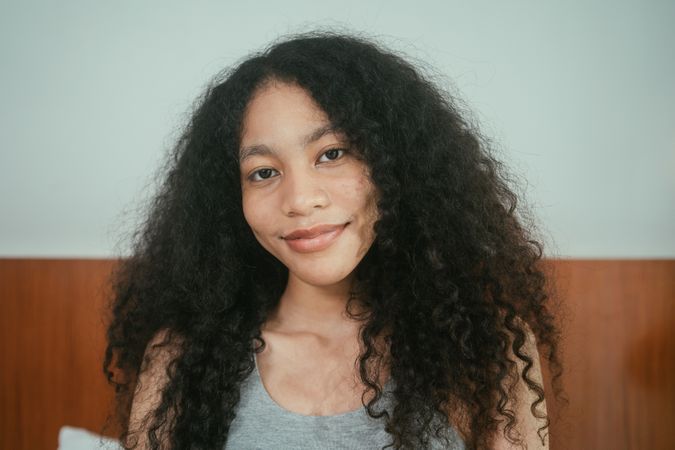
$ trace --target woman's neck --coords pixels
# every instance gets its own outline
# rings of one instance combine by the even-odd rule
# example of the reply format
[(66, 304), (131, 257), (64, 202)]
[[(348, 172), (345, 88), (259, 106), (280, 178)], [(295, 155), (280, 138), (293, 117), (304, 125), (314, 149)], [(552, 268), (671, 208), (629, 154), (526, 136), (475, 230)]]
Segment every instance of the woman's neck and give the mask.
[[(349, 335), (353, 336), (358, 333), (361, 322), (349, 317), (346, 312), (346, 307), (353, 281), (353, 277), (349, 277), (336, 284), (328, 286), (317, 286), (309, 284), (289, 273), (288, 283), (284, 292), (281, 297), (277, 306), (268, 319), (265, 325), (266, 329), (287, 333), (309, 333), (330, 339), (341, 339)], [(355, 312), (361, 312), (356, 303), (350, 309)]]

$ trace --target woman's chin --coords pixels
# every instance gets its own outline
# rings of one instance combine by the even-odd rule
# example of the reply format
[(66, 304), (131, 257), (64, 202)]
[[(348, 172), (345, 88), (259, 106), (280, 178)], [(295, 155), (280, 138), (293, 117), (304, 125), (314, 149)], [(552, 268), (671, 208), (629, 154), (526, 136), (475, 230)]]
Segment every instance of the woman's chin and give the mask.
[(323, 270), (319, 267), (314, 266), (305, 270), (288, 271), (297, 279), (307, 284), (318, 287), (329, 287), (349, 281), (347, 279), (352, 271), (346, 270), (336, 271), (334, 266), (332, 267), (328, 267)]

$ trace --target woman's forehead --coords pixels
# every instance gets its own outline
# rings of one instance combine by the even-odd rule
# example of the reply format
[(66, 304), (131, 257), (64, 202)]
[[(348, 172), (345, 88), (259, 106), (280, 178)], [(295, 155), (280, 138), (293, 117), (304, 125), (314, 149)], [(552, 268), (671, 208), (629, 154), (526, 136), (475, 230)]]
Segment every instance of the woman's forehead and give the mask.
[(239, 153), (242, 160), (255, 153), (255, 148), (264, 145), (270, 146), (277, 141), (284, 141), (295, 146), (304, 147), (324, 137), (331, 135), (343, 140), (346, 136), (334, 124), (306, 90), (296, 85), (284, 83), (268, 84), (253, 97), (247, 106), (243, 119)]

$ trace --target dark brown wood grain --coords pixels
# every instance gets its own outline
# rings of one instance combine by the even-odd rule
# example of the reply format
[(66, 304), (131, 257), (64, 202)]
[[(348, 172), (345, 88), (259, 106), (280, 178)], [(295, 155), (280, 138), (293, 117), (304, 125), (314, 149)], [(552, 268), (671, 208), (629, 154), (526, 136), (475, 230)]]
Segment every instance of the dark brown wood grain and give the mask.
[[(556, 450), (577, 449), (639, 449), (662, 450), (675, 448), (675, 268), (675, 260), (556, 260), (546, 262), (566, 311), (560, 317), (563, 327), (564, 383), (570, 405), (562, 409), (549, 397), (549, 412), (562, 414), (552, 423), (551, 448)], [(59, 428), (64, 425), (78, 426), (101, 433), (114, 392), (106, 383), (101, 368), (104, 345), (104, 301), (109, 294), (106, 280), (115, 263), (111, 260), (0, 259), (0, 447), (4, 449), (56, 449)]]

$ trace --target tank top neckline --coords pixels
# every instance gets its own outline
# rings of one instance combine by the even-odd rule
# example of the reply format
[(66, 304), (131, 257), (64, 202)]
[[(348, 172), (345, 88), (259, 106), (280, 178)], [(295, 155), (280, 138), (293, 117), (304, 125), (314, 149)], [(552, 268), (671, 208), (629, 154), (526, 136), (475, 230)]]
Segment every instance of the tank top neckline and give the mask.
[[(254, 370), (256, 382), (259, 386), (261, 393), (265, 400), (267, 402), (283, 414), (303, 419), (319, 420), (342, 419), (346, 419), (359, 416), (366, 413), (366, 408), (362, 405), (357, 409), (341, 413), (329, 415), (313, 415), (303, 414), (286, 409), (277, 403), (270, 395), (262, 380), (258, 367), (256, 352), (253, 353), (254, 365)], [(382, 400), (393, 383), (393, 379), (390, 376), (383, 388), (382, 396), (380, 400)]]

